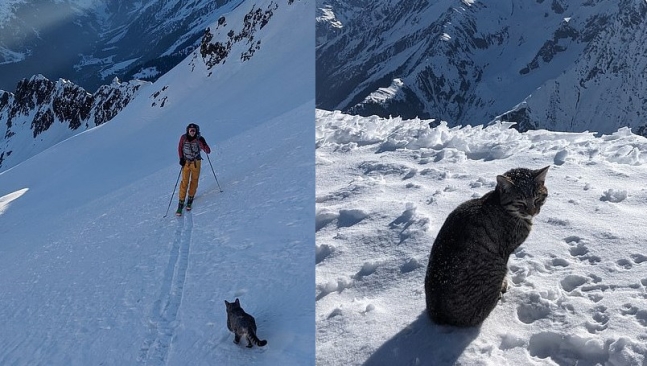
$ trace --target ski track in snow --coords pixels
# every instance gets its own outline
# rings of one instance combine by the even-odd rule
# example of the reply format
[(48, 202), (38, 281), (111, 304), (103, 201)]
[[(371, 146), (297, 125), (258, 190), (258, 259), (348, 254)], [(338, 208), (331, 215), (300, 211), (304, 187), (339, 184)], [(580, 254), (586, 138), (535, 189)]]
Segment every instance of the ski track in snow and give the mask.
[[(504, 126), (470, 129), (426, 129), (426, 121), (408, 121), (348, 116), (335, 112), (318, 111), (316, 244), (318, 365), (442, 365), (461, 364), (500, 365), (535, 364), (630, 365), (647, 363), (647, 256), (644, 251), (647, 192), (642, 183), (647, 177), (643, 152), (647, 151), (647, 140), (621, 132), (598, 138), (585, 134), (565, 134), (542, 131), (520, 134)], [(463, 201), (481, 196), (496, 186), (495, 176), (517, 166), (539, 168), (551, 164), (547, 179), (549, 197), (541, 213), (534, 220), (533, 232), (508, 261), (510, 288), (485, 323), (478, 330), (434, 326), (425, 313), (424, 280), (430, 247), (447, 214)]]
[(177, 319), (178, 311), (182, 302), (185, 281), (188, 269), (193, 227), (192, 214), (188, 213), (178, 219), (178, 226), (175, 233), (168, 264), (164, 272), (164, 276), (161, 283), (160, 297), (155, 300), (149, 320), (151, 328), (148, 336), (142, 345), (138, 362), (148, 365), (166, 365), (174, 334), (174, 328), (178, 326)]

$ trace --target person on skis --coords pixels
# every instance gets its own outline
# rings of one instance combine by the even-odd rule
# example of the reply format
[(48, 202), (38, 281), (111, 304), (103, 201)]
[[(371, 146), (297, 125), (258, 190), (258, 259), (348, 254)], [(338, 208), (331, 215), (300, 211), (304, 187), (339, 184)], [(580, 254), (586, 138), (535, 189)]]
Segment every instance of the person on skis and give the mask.
[(191, 122), (186, 128), (186, 133), (181, 135), (178, 146), (179, 162), (182, 167), (182, 180), (180, 186), (178, 208), (176, 212), (176, 216), (181, 216), (188, 188), (188, 199), (186, 202), (186, 207), (187, 211), (191, 210), (194, 197), (197, 190), (202, 158), (200, 154), (201, 150), (208, 154), (212, 151), (200, 133), (199, 126)]

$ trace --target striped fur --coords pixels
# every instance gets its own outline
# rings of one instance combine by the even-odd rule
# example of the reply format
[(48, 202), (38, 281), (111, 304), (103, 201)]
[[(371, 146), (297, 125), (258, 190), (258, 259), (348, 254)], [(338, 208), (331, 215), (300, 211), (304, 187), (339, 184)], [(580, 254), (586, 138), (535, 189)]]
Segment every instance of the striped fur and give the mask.
[(448, 215), (436, 238), (431, 251), (425, 281), (427, 311), (432, 320), (439, 324), (467, 327), (480, 325), (495, 307), (500, 297), (507, 289), (507, 261), (512, 252), (522, 244), (529, 234), (532, 226), (532, 218), (538, 214), (548, 195), (544, 182), (549, 167), (537, 170), (531, 170), (523, 168), (513, 169), (497, 177), (497, 187), (480, 198), (464, 202)]
[(227, 315), (227, 326), (230, 331), (234, 333), (234, 343), (238, 344), (243, 336), (246, 338), (248, 343), (247, 347), (251, 348), (254, 344), (261, 347), (266, 345), (268, 341), (259, 339), (256, 334), (257, 329), (254, 317), (248, 314), (242, 309), (238, 298), (236, 298), (234, 303), (230, 303), (225, 300)]

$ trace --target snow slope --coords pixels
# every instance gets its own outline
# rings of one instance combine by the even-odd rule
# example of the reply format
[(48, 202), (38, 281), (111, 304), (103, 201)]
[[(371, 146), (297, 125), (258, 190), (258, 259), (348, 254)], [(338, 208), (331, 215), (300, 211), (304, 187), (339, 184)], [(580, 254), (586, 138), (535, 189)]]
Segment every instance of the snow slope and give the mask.
[[(645, 223), (647, 219), (647, 140), (624, 128), (612, 134), (595, 137), (593, 133), (568, 133), (539, 130), (521, 134), (505, 122), (490, 126), (448, 128), (444, 121), (431, 130), (428, 120), (408, 120), (353, 116), (318, 109), (316, 133), (316, 230), (316, 287), (317, 365), (646, 365), (647, 359), (647, 263)], [(539, 168), (550, 165), (546, 183), (550, 195), (536, 219), (532, 233), (508, 261), (510, 288), (482, 326), (474, 330), (435, 326), (425, 313), (424, 279), (431, 246), (447, 215), (461, 202), (481, 196), (495, 187), (495, 176), (515, 167)]]
[[(0, 334), (0, 365), (223, 365), (314, 364), (314, 273), (312, 262), (314, 207), (314, 148), (312, 144), (314, 111), (314, 6), (301, 0), (288, 6), (286, 0), (276, 11), (273, 19), (257, 36), (264, 44), (248, 62), (235, 57), (209, 70), (198, 60), (190, 57), (146, 89), (109, 123), (77, 135), (0, 174), (0, 316), (4, 322)], [(164, 217), (178, 173), (177, 142), (187, 123), (196, 122), (213, 151), (209, 157), (222, 190), (221, 194), (205, 154), (194, 210), (180, 218)], [(227, 330), (224, 300), (233, 300), (238, 296), (244, 309), (256, 317), (259, 337), (269, 340), (267, 347), (250, 349), (233, 344), (233, 335)], [(265, 0), (244, 2), (231, 17), (241, 17), (251, 9), (270, 5)], [(244, 44), (231, 52), (244, 52)], [(171, 206), (178, 204), (176, 191)]]

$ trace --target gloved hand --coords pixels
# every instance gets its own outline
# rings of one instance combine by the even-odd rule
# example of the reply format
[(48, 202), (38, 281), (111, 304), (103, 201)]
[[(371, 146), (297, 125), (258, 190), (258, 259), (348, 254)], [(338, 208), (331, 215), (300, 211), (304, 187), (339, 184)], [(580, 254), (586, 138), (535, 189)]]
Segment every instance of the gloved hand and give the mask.
[(181, 166), (184, 166), (186, 162), (187, 161), (183, 158), (180, 158), (180, 161), (179, 162)]

